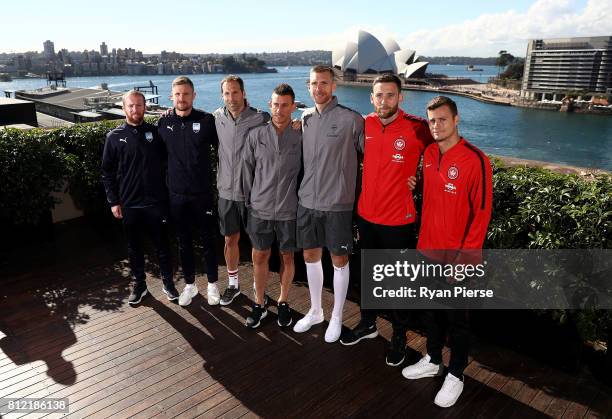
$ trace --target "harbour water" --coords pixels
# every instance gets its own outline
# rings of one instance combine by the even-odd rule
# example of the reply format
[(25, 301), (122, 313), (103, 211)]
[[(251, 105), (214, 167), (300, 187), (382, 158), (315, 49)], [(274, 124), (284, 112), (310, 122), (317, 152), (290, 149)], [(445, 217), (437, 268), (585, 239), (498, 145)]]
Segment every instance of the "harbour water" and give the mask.
[[(612, 118), (606, 116), (563, 113), (503, 106), (484, 103), (460, 96), (452, 96), (458, 104), (461, 118), (459, 133), (488, 153), (579, 166), (612, 170)], [(306, 88), (309, 67), (278, 68), (278, 73), (240, 75), (245, 81), (247, 97), (253, 106), (266, 109), (271, 90), (279, 83), (287, 82), (295, 89), (297, 99), (308, 105), (313, 105)], [(155, 76), (116, 76), (69, 78), (66, 85), (76, 87), (95, 87), (106, 82), (110, 89), (120, 91), (129, 89), (137, 85), (147, 85), (150, 79), (159, 87), (160, 104), (168, 106), (172, 80), (175, 76)], [(196, 87), (196, 106), (211, 112), (222, 104), (219, 81), (225, 76), (221, 74), (202, 74), (190, 76)], [(336, 92), (340, 102), (364, 114), (370, 113), (372, 109), (369, 99), (369, 88), (339, 86)], [(463, 66), (430, 65), (427, 72), (457, 77), (467, 77), (483, 82), (497, 74), (497, 66), (476, 66), (484, 71), (469, 71)], [(403, 108), (408, 112), (425, 117), (425, 105), (435, 94), (431, 92), (405, 91)], [(38, 88), (47, 85), (44, 79), (21, 79), (10, 82), (0, 82), (0, 91)]]

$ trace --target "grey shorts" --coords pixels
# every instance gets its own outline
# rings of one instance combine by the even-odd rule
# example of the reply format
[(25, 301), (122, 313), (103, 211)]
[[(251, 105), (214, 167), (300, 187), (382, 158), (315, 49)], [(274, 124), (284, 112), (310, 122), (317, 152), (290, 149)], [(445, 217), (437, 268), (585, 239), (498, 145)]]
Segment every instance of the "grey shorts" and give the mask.
[(297, 244), (299, 248), (305, 249), (320, 248), (325, 247), (333, 254), (338, 256), (343, 255), (347, 255), (351, 253), (353, 244), (352, 223), (352, 211), (321, 211), (305, 208), (298, 204), (297, 219)]
[(297, 250), (296, 245), (296, 220), (281, 221), (269, 220), (264, 220), (256, 217), (249, 213), (247, 226), (246, 230), (251, 240), (253, 247), (258, 250), (267, 250), (271, 248), (275, 238), (278, 242), (280, 252), (294, 252)]
[(247, 218), (247, 211), (244, 202), (227, 200), (219, 197), (218, 202), (219, 223), (220, 231), (223, 236), (230, 236), (240, 232), (241, 225), (246, 228)]

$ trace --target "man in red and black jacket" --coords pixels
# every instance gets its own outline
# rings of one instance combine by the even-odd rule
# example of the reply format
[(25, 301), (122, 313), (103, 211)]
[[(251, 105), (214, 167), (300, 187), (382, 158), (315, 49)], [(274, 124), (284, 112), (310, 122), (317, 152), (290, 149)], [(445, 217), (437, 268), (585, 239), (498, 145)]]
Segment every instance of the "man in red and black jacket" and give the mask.
[[(436, 142), (425, 150), (423, 164), (423, 196), (422, 219), (417, 248), (430, 261), (444, 263), (474, 263), (485, 239), (492, 211), (492, 171), (489, 159), (483, 152), (458, 135), (459, 118), (455, 102), (445, 96), (438, 96), (428, 104), (427, 109), (430, 130)], [(463, 372), (468, 362), (469, 334), (466, 309), (426, 310), (427, 355), (415, 364), (404, 368), (402, 373), (405, 378), (414, 379), (443, 375), (442, 351), (447, 331), (450, 336), (451, 354), (448, 371), (443, 386), (436, 395), (435, 404), (442, 407), (450, 407), (456, 402), (463, 389)]]
[[(365, 118), (365, 140), (362, 179), (362, 188), (358, 203), (358, 224), (360, 245), (362, 249), (399, 249), (414, 248), (416, 244), (414, 226), (416, 212), (412, 192), (407, 180), (415, 175), (420, 158), (427, 145), (433, 142), (426, 120), (406, 113), (398, 107), (402, 100), (400, 79), (396, 75), (387, 74), (377, 77), (373, 83), (371, 98), (375, 111)], [(392, 321), (394, 333), (386, 356), (386, 365), (395, 366), (402, 364), (405, 356), (407, 324), (405, 310), (390, 310), (389, 315)], [(379, 311), (362, 309), (360, 323), (352, 330), (344, 333), (340, 340), (343, 345), (353, 345), (364, 339), (373, 338), (378, 335), (376, 321)]]

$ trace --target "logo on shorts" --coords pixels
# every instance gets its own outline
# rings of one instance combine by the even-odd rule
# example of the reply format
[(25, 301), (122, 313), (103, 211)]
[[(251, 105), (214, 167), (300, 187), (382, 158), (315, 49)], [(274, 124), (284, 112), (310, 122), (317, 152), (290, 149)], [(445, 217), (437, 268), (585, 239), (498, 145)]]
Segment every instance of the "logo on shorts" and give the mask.
[(152, 142), (153, 140), (153, 133), (151, 132), (145, 132), (145, 138), (148, 142)]
[(394, 146), (396, 150), (400, 151), (404, 149), (405, 147), (405, 142), (403, 138), (399, 138), (394, 141)]
[(195, 123), (194, 121), (193, 126), (193, 132), (195, 133), (199, 133), (200, 129), (200, 123)]
[(459, 172), (458, 168), (456, 166), (452, 166), (448, 169), (447, 176), (448, 178), (452, 180), (454, 180), (458, 178)]
[(348, 245), (341, 245), (340, 248), (348, 251)]

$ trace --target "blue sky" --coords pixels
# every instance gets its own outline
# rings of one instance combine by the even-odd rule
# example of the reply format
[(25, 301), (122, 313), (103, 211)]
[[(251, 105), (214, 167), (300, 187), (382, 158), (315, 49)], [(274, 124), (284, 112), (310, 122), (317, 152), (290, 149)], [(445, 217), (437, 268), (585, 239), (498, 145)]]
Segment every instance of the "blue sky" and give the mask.
[(502, 48), (519, 55), (524, 53), (527, 39), (537, 37), (612, 35), (612, 0), (564, 0), (468, 1), (385, 1), (385, 6), (375, 7), (377, 0), (331, 1), (211, 1), (173, 0), (138, 2), (123, 2), (112, 0), (93, 2), (57, 1), (44, 3), (22, 0), (3, 4), (0, 28), (0, 52), (41, 50), (43, 41), (49, 39), (55, 42), (56, 50), (63, 48), (70, 50), (97, 49), (102, 40), (112, 47), (132, 47), (147, 53), (159, 53), (162, 49), (195, 53), (218, 52), (251, 52), (314, 49), (334, 49), (355, 36), (358, 29), (363, 28), (380, 37), (394, 37), (403, 48), (416, 49), (420, 55), (453, 55), (492, 56)]

